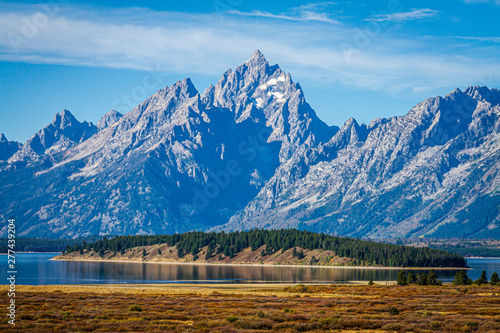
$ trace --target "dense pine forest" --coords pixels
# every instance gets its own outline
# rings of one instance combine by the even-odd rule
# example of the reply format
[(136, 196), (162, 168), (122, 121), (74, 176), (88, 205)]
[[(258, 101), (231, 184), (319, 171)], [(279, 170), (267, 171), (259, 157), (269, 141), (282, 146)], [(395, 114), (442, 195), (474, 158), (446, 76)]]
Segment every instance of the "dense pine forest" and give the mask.
[(176, 247), (179, 259), (188, 254), (197, 256), (203, 248), (207, 247), (206, 258), (218, 255), (232, 258), (242, 250), (250, 247), (253, 251), (265, 245), (262, 251), (264, 255), (296, 248), (299, 256), (301, 249), (313, 250), (318, 249), (334, 251), (337, 256), (351, 258), (359, 265), (399, 267), (466, 267), (466, 261), (462, 256), (454, 253), (422, 247), (419, 248), (399, 245), (388, 244), (350, 238), (335, 237), (325, 234), (293, 229), (267, 230), (252, 229), (254, 230), (228, 233), (223, 232), (219, 233), (191, 232), (181, 234), (144, 236), (119, 236), (110, 239), (106, 238), (90, 243), (83, 242), (83, 244), (67, 245), (66, 253), (92, 251), (101, 255), (107, 251), (112, 251), (123, 254), (126, 250), (136, 247), (163, 244)]
[(500, 248), (473, 247), (457, 246), (449, 245), (451, 246), (442, 245), (440, 246), (432, 245), (429, 247), (442, 250), (450, 252), (457, 253), (466, 257), (500, 257)]
[[(15, 252), (61, 252), (65, 250), (68, 246), (74, 246), (80, 243), (82, 243), (83, 239), (48, 239), (26, 238), (16, 238), (15, 243)], [(7, 253), (9, 248), (8, 247), (8, 238), (0, 238), (0, 253)], [(87, 241), (94, 241), (98, 239), (98, 237), (91, 238), (87, 238)]]

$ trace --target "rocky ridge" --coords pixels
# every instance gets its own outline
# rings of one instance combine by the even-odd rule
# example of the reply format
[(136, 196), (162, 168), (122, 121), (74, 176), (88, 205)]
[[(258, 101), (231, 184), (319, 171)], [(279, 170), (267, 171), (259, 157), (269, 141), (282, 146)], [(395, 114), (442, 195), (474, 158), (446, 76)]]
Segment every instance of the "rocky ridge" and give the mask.
[(500, 90), (483, 87), (470, 87), (463, 91), (458, 89), (444, 97), (431, 98), (417, 105), (406, 116), (375, 120), (367, 125), (350, 118), (341, 128), (325, 125), (306, 101), (300, 85), (276, 65), (271, 66), (260, 52), (256, 51), (249, 60), (233, 70), (226, 71), (217, 83), (200, 94), (188, 77), (162, 89), (124, 115), (111, 110), (97, 124), (77, 121), (67, 109), (56, 115), (52, 123), (37, 133), (24, 144), (9, 143), (2, 134), (0, 142), (0, 201), (8, 203), (0, 208), (0, 217), (17, 216), (20, 236), (73, 237), (90, 235), (170, 233), (192, 230), (229, 230), (294, 227), (343, 235), (379, 238), (415, 236), (458, 237), (500, 237), (499, 162)]

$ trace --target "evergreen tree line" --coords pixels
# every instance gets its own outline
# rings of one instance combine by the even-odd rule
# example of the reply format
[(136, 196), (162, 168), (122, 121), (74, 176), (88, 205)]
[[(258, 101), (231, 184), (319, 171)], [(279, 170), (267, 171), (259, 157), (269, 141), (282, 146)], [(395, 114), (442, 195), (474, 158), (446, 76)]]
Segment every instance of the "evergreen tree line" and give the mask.
[(404, 270), (398, 271), (397, 281), (397, 285), (401, 285), (401, 286), (413, 284), (418, 285), (442, 285), (441, 281), (437, 279), (437, 275), (435, 271), (431, 269), (428, 273), (417, 273), (416, 275), (410, 270), (407, 275)]
[(196, 256), (204, 246), (208, 248), (207, 259), (215, 255), (233, 257), (245, 248), (250, 248), (254, 251), (266, 244), (263, 255), (270, 255), (278, 251), (284, 251), (294, 248), (298, 248), (312, 250), (316, 249), (331, 250), (338, 256), (355, 259), (358, 264), (397, 267), (466, 267), (466, 261), (462, 256), (449, 252), (422, 247), (418, 248), (350, 238), (337, 237), (321, 233), (316, 233), (294, 229), (266, 230), (253, 229), (249, 231), (240, 231), (228, 233), (222, 232), (218, 233), (192, 232), (168, 235), (150, 235), (120, 236), (109, 239), (105, 238), (92, 243), (77, 244), (67, 247), (67, 252), (82, 252), (92, 250), (97, 253), (107, 251), (119, 252), (123, 254), (126, 250), (136, 247), (163, 244), (177, 248), (178, 256), (182, 257), (189, 253)]
[[(17, 252), (62, 252), (69, 246), (73, 246), (82, 242), (82, 239), (48, 239), (26, 238), (19, 238), (21, 237), (15, 239), (15, 246), (14, 250)], [(8, 253), (8, 238), (0, 238), (0, 253)], [(96, 239), (95, 236), (92, 241)]]
[(492, 275), (489, 282), (486, 275), (486, 271), (483, 270), (480, 277), (476, 280), (472, 282), (472, 279), (467, 276), (467, 272), (465, 270), (461, 270), (455, 274), (455, 277), (453, 281), (453, 285), (468, 285), (475, 284), (479, 285), (486, 284), (496, 285), (500, 285), (500, 280), (498, 275), (495, 271)]
[[(404, 270), (398, 271), (397, 281), (397, 285), (403, 286), (412, 284), (421, 285), (442, 285), (441, 281), (437, 279), (437, 275), (434, 270), (431, 269), (428, 274), (424, 273), (421, 274), (419, 273), (415, 275), (412, 271), (409, 271), (407, 275)], [(489, 282), (486, 275), (486, 271), (482, 271), (480, 278), (474, 281), (467, 276), (467, 272), (465, 270), (461, 270), (455, 274), (455, 277), (452, 283), (454, 285), (469, 285), (473, 284), (481, 285), (483, 284), (500, 285), (500, 280), (498, 275), (495, 271), (492, 275)]]
[(432, 248), (460, 254), (464, 256), (481, 257), (500, 257), (500, 249), (496, 248), (478, 247), (472, 247), (465, 245), (437, 245), (431, 244), (433, 245), (428, 245)]

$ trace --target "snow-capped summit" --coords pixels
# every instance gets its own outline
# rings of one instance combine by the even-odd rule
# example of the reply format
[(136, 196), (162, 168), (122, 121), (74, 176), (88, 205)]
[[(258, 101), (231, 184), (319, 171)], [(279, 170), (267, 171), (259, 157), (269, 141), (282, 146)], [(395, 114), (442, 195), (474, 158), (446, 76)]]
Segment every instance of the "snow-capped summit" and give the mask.
[(330, 127), (318, 118), (315, 112), (306, 101), (302, 90), (299, 84), (293, 82), (291, 75), (286, 73), (277, 65), (270, 66), (262, 53), (257, 49), (250, 59), (233, 70), (229, 69), (221, 78), (215, 86), (210, 86), (204, 93), (202, 98), (207, 104), (209, 109), (211, 106), (231, 110), (237, 122), (242, 122), (250, 119), (255, 122), (265, 122), (273, 131), (268, 141), (282, 142), (282, 147), (280, 155), (282, 159), (288, 158), (292, 153), (296, 149), (309, 138), (313, 142), (317, 143), (328, 140), (338, 129), (336, 126)]

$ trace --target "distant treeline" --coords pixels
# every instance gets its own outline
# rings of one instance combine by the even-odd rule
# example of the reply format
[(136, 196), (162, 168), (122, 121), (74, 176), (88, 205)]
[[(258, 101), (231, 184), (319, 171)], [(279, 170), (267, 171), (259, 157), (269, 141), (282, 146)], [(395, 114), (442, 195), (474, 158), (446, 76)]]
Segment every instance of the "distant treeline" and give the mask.
[(457, 246), (447, 245), (442, 246), (430, 245), (431, 248), (443, 250), (451, 252), (457, 253), (463, 256), (482, 257), (500, 257), (500, 249), (496, 248), (478, 247)]
[[(14, 252), (63, 252), (68, 246), (72, 246), (80, 244), (85, 240), (81, 239), (48, 239), (26, 238), (16, 238), (15, 243)], [(8, 238), (0, 238), (0, 253), (8, 253)], [(90, 238), (86, 238), (87, 241), (95, 241), (100, 237), (92, 237)]]
[(194, 256), (198, 254), (204, 246), (209, 250), (206, 257), (222, 254), (226, 256), (233, 257), (245, 248), (251, 248), (253, 251), (266, 244), (265, 254), (272, 254), (278, 251), (285, 251), (292, 248), (299, 248), (311, 250), (320, 249), (334, 251), (337, 256), (352, 258), (360, 265), (386, 266), (393, 267), (466, 267), (466, 261), (461, 255), (425, 247), (418, 248), (349, 238), (336, 237), (325, 234), (293, 229), (267, 230), (252, 229), (254, 230), (228, 233), (223, 232), (219, 233), (191, 232), (181, 234), (146, 236), (120, 236), (110, 239), (104, 238), (92, 243), (86, 243), (66, 247), (68, 252), (82, 252), (91, 250), (101, 254), (106, 251), (113, 251), (123, 253), (127, 250), (135, 247), (162, 244), (168, 244), (168, 246), (176, 246), (180, 258), (190, 253)]

